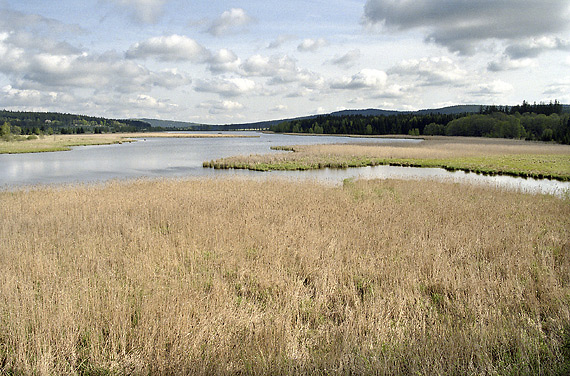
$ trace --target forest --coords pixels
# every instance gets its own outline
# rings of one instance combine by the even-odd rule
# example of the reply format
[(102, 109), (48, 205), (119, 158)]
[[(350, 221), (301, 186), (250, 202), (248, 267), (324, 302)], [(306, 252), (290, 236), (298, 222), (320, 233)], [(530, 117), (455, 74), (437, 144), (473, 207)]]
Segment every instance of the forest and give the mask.
[(163, 130), (152, 126), (148, 123), (143, 121), (127, 119), (121, 120), (62, 113), (46, 112), (25, 112), (0, 110), (0, 124), (8, 123), (11, 127), (11, 133), (15, 135), (67, 134), (98, 133), (132, 132), (145, 131), (152, 131)]
[(463, 113), (459, 114), (444, 114), (432, 113), (428, 114), (402, 113), (396, 115), (378, 116), (351, 115), (345, 116), (323, 115), (315, 118), (285, 121), (271, 127), (272, 131), (277, 132), (337, 134), (386, 135), (392, 134), (461, 136), (507, 138), (547, 141), (552, 141), (564, 144), (570, 144), (570, 114), (563, 111), (564, 107), (557, 101), (548, 103), (532, 104), (523, 101), (522, 105), (512, 106), (481, 106), (478, 114)]

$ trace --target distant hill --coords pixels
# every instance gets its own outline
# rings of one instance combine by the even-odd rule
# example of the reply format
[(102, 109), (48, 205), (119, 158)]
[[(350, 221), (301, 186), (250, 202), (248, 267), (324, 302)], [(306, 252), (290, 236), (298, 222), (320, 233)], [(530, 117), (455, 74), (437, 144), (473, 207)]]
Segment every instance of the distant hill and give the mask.
[(188, 122), (168, 120), (151, 119), (145, 118), (139, 118), (141, 119), (136, 119), (150, 124), (154, 127), (171, 128), (184, 128), (199, 127), (204, 125), (202, 124)]
[(344, 110), (333, 112), (326, 115), (337, 116), (356, 116), (354, 115), (363, 116), (388, 116), (397, 115), (403, 113), (407, 113), (409, 112), (397, 111), (393, 110), (371, 109), (362, 109), (358, 110)]
[(95, 133), (150, 131), (152, 127), (149, 123), (140, 120), (128, 119), (113, 119), (83, 115), (65, 113), (47, 112), (35, 112), (0, 110), (0, 124), (7, 122), (13, 126), (19, 128), (18, 133), (27, 134), (60, 133), (64, 134), (79, 133)]
[(239, 129), (240, 126), (251, 129), (265, 129), (282, 122), (311, 119), (321, 116), (392, 116), (402, 114), (409, 114), (411, 113), (421, 115), (433, 113), (434, 114), (449, 114), (472, 113), (478, 113), (480, 109), (480, 105), (457, 105), (435, 109), (425, 109), (417, 111), (400, 111), (394, 110), (372, 109), (343, 110), (325, 114), (312, 115), (300, 117), (284, 119), (264, 121), (251, 123), (235, 124), (227, 125), (223, 127), (232, 127), (224, 129)]
[(421, 115), (430, 114), (449, 114), (472, 113), (478, 113), (480, 109), (480, 105), (457, 105), (434, 109), (424, 109), (416, 111), (403, 111), (391, 110), (373, 109), (351, 110), (344, 110), (330, 113), (333, 116), (348, 116), (352, 115), (367, 116), (389, 116), (401, 114), (417, 114)]
[[(267, 129), (274, 125), (284, 122), (298, 120), (313, 119), (322, 116), (392, 116), (402, 114), (415, 114), (420, 115), (435, 114), (452, 115), (466, 113), (479, 113), (481, 105), (456, 105), (439, 108), (431, 109), (425, 109), (414, 111), (405, 111), (374, 109), (358, 109), (337, 111), (327, 114), (310, 115), (292, 118), (280, 119), (246, 123), (220, 124), (216, 125), (177, 121), (171, 121), (145, 118), (136, 119), (150, 124), (154, 127), (215, 131), (228, 130), (240, 130), (245, 129), (260, 130)], [(564, 113), (570, 112), (570, 105), (562, 105)]]
[(454, 105), (456, 106), (451, 106), (435, 109), (425, 109), (413, 112), (419, 114), (450, 114), (473, 113), (477, 113), (480, 111), (481, 105)]

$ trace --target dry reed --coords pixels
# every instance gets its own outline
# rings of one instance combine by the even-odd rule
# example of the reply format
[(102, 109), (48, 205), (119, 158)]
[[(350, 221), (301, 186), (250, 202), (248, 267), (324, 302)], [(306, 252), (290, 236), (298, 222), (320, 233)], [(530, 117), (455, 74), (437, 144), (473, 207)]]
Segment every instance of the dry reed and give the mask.
[(242, 168), (256, 170), (299, 170), (330, 167), (335, 168), (370, 166), (381, 164), (391, 164), (420, 167), (440, 167), (452, 170), (462, 170), (479, 173), (500, 174), (539, 178), (549, 178), (563, 180), (570, 180), (570, 145), (502, 139), (447, 137), (427, 137), (424, 142), (413, 144), (403, 143), (381, 144), (344, 144), (322, 145), (303, 145), (280, 148), (279, 149), (295, 151), (291, 153), (278, 153), (259, 155), (235, 156), (204, 162), (204, 167), (225, 168)]
[(372, 181), (346, 183), (344, 187), (326, 187), (313, 183), (265, 182), (234, 180), (163, 180), (58, 188), (42, 188), (0, 193), (0, 372), (34, 374), (329, 374), (554, 374), (568, 369), (570, 338), (570, 204), (567, 199), (432, 182)]

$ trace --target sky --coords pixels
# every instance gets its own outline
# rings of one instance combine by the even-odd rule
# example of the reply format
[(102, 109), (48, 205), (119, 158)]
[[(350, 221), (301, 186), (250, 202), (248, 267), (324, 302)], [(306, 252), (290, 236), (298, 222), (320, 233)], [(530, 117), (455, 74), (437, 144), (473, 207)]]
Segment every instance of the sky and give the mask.
[(463, 104), (511, 105), (554, 100), (570, 104), (570, 0), (280, 0), (211, 1), (153, 0), (0, 0), (0, 109), (24, 111), (51, 111), (115, 118), (151, 118), (213, 124), (241, 123), (326, 113), (344, 109), (377, 108), (395, 110), (415, 110)]

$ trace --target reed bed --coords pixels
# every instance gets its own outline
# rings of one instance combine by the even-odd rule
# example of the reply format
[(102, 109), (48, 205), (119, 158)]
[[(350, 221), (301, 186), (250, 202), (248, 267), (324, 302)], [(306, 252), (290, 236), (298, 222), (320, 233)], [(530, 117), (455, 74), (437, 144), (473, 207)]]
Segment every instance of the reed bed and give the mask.
[(343, 187), (326, 187), (318, 184), (277, 181), (264, 182), (233, 180), (174, 180), (114, 182), (101, 186), (76, 186), (0, 192), (0, 374), (402, 374), (566, 374), (570, 369), (570, 203), (568, 199), (428, 181), (346, 181)]
[(134, 140), (129, 138), (122, 134), (74, 134), (70, 135), (45, 135), (33, 140), (11, 141), (0, 141), (0, 154), (34, 153), (43, 152), (67, 151), (76, 146), (106, 145), (113, 144), (120, 144), (124, 142), (133, 142)]
[(422, 143), (416, 144), (395, 143), (391, 144), (347, 144), (325, 145), (306, 145), (282, 147), (275, 147), (276, 150), (292, 151), (292, 153), (277, 153), (262, 155), (237, 156), (204, 162), (202, 166), (221, 169), (233, 168), (265, 171), (270, 170), (301, 170), (325, 168), (340, 168), (382, 165), (391, 165), (421, 167), (437, 167), (449, 170), (462, 170), (470, 172), (563, 180), (570, 180), (570, 146), (517, 140), (451, 137), (428, 137)]
[(67, 151), (76, 146), (86, 146), (99, 145), (120, 144), (124, 142), (133, 142), (137, 138), (254, 138), (260, 136), (252, 135), (225, 134), (199, 133), (173, 133), (151, 132), (140, 132), (138, 133), (122, 133), (100, 134), (47, 135), (31, 140), (24, 139), (20, 141), (6, 141), (0, 140), (0, 154), (34, 153), (43, 152)]
[(236, 134), (220, 133), (195, 133), (157, 132), (142, 132), (138, 133), (125, 133), (121, 134), (122, 137), (129, 138), (258, 138), (261, 136), (255, 135), (245, 135), (237, 133)]

